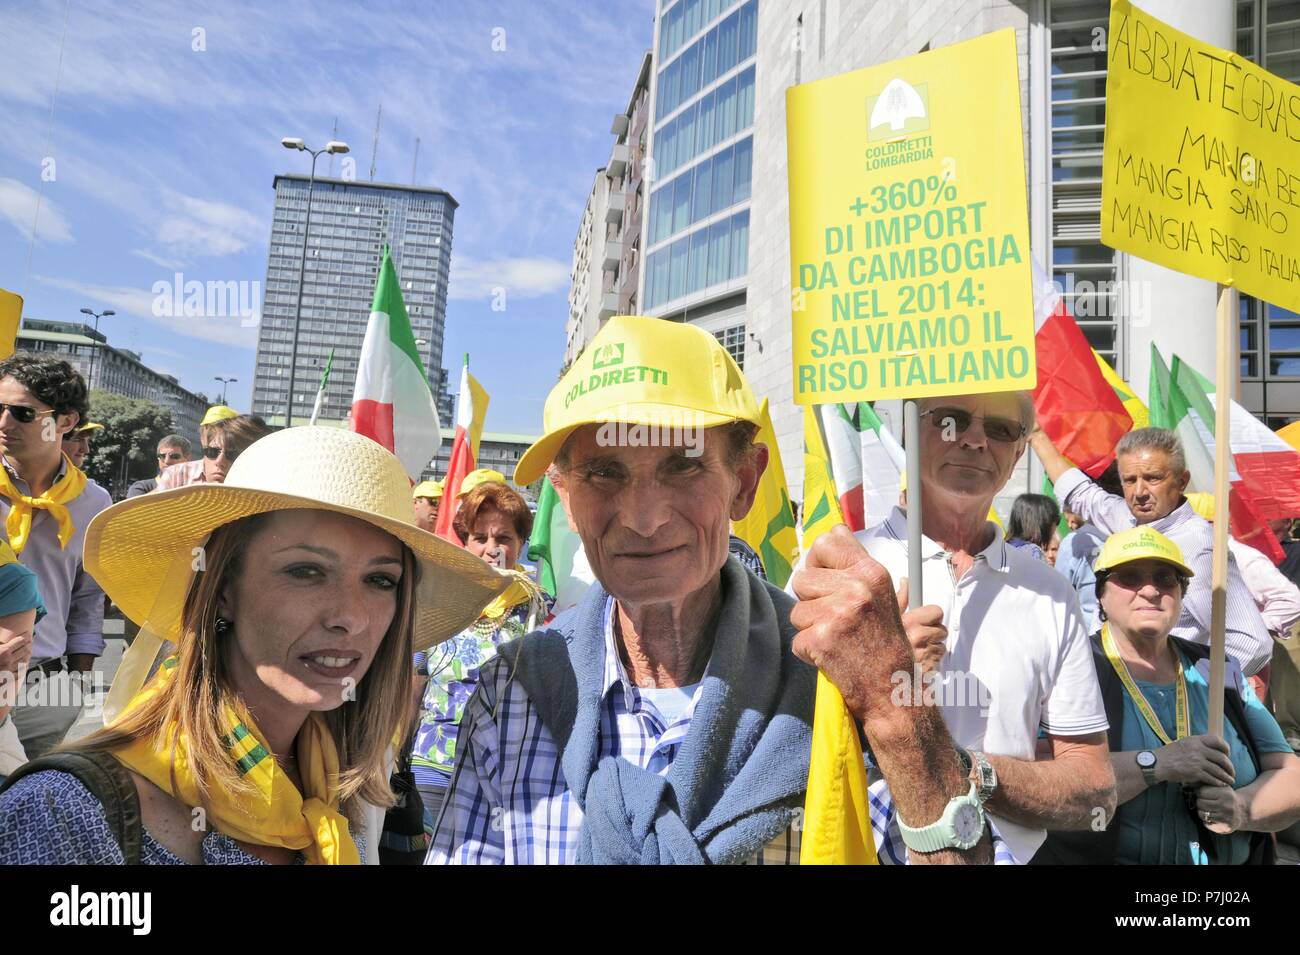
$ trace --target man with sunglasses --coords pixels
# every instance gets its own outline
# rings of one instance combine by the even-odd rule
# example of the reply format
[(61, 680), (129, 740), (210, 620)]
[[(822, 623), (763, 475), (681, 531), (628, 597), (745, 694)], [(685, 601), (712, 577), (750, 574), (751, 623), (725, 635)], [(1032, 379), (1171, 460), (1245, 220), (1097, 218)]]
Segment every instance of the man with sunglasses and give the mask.
[(105, 647), (102, 632), (104, 591), (82, 567), (84, 534), (93, 516), (111, 504), (109, 494), (74, 467), (62, 451), (63, 438), (85, 419), (89, 400), (84, 380), (65, 360), (20, 353), (0, 362), (0, 510), (10, 544), (22, 563), (33, 572), (48, 613), (36, 624), (24, 698), (11, 714), (27, 756), (32, 759), (60, 743), (81, 712), (80, 693), (69, 685), (64, 672), (88, 673)]
[(200, 428), (201, 456), (198, 460), (173, 465), (165, 469), (159, 479), (156, 490), (165, 490), (197, 483), (224, 483), (227, 471), (236, 458), (254, 441), (271, 432), (262, 418), (251, 415), (238, 415), (209, 423)]
[(159, 442), (157, 449), (158, 476), (150, 479), (143, 479), (132, 483), (127, 492), (126, 497), (131, 498), (153, 491), (156, 487), (161, 474), (170, 466), (190, 462), (192, 455), (192, 446), (188, 438), (178, 434), (169, 434)]
[[(897, 675), (899, 705), (938, 705), (985, 809), (1021, 864), (1030, 861), (1050, 829), (1082, 829), (1111, 814), (1115, 803), (1114, 778), (1108, 756), (1105, 715), (1084, 621), (1071, 585), (1048, 565), (1008, 546), (988, 515), (993, 499), (1005, 484), (1026, 447), (1026, 435), (1035, 422), (1032, 397), (1026, 392), (930, 398), (921, 402), (920, 481), (911, 481), (911, 493), (920, 495), (923, 527), (922, 549), (923, 611), (939, 609), (947, 635), (943, 647), (932, 647), (933, 637), (909, 629), (918, 672)], [(869, 553), (889, 571), (897, 588), (908, 573), (907, 517), (901, 506), (883, 523), (856, 534)], [(1036, 762), (1039, 729), (1043, 729), (1053, 758)]]
[[(1116, 457), (1123, 496), (1109, 494), (1063, 456), (1041, 430), (1035, 430), (1030, 439), (1053, 485), (1058, 500), (1109, 536), (1139, 525), (1149, 525), (1176, 543), (1194, 572), (1173, 636), (1208, 646), (1211, 627), (1211, 589), (1213, 549), (1212, 524), (1196, 514), (1185, 495), (1190, 479), (1183, 447), (1174, 431), (1150, 427), (1128, 432), (1116, 446)], [(1247, 677), (1255, 674), (1272, 658), (1273, 640), (1233, 557), (1229, 553), (1225, 643), (1227, 655), (1238, 663)]]

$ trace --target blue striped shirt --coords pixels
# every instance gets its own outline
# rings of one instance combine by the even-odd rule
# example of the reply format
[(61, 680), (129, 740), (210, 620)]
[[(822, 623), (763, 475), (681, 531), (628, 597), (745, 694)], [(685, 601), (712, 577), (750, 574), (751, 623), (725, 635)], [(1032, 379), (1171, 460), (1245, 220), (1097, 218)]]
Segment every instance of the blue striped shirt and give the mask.
[[(497, 657), (482, 667), (479, 686), (467, 707), (460, 728), (461, 741), (448, 795), (437, 821), (426, 864), (570, 864), (576, 860), (583, 813), (569, 789), (560, 764), (561, 753), (520, 685), (513, 681), (509, 662)], [(612, 599), (607, 602), (604, 620), (605, 652), (598, 757), (619, 756), (648, 771), (666, 775), (689, 731), (703, 683), (677, 719), (666, 722), (650, 700), (628, 679), (615, 642)], [(869, 785), (870, 817), (881, 864), (905, 864), (906, 856), (886, 782), (880, 778)], [(749, 864), (798, 864), (800, 847), (799, 811), (793, 811), (789, 828), (753, 856)], [(1015, 864), (1009, 849), (994, 830), (995, 861), (999, 864)]]

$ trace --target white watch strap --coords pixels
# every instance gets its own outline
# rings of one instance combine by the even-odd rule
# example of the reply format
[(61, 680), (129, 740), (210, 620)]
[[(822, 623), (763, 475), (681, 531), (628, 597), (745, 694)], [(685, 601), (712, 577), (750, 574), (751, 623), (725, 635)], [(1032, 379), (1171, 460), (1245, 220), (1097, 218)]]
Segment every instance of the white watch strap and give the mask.
[[(925, 827), (913, 828), (907, 825), (900, 814), (895, 813), (900, 833), (906, 846), (916, 852), (932, 852), (947, 848), (969, 849), (979, 842), (985, 823), (985, 814), (979, 798), (976, 784), (972, 780), (968, 794), (951, 798), (943, 814), (937, 821)], [(979, 829), (973, 841), (963, 841), (956, 833), (954, 825), (958, 812), (965, 806), (971, 806), (979, 818)]]

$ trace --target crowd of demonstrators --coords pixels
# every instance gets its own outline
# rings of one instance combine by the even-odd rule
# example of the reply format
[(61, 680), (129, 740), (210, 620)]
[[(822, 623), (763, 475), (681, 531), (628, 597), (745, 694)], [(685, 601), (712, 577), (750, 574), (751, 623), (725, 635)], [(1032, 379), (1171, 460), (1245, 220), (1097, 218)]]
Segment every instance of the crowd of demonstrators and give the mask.
[[(921, 450), (922, 578), (926, 627), (914, 642), (916, 665), (932, 672), (941, 712), (984, 806), (1020, 864), (1030, 861), (1049, 830), (1085, 828), (1095, 822), (1094, 808), (1114, 805), (1114, 780), (1106, 754), (1106, 722), (1084, 621), (1069, 584), (1042, 561), (1008, 544), (988, 515), (994, 498), (1026, 449), (1026, 436), (1036, 422), (1028, 393), (981, 395), (922, 400)], [(868, 552), (888, 570), (895, 584), (904, 589), (908, 571), (907, 514), (897, 507), (885, 522), (856, 535)], [(1050, 759), (1037, 759), (1039, 730), (1044, 731)], [(1046, 520), (1034, 524), (1033, 533), (1047, 534)]]
[(85, 420), (89, 398), (83, 379), (67, 362), (51, 357), (20, 353), (0, 362), (0, 509), (9, 546), (20, 562), (33, 573), (46, 612), (35, 624), (26, 678), (28, 691), (9, 713), (27, 758), (34, 758), (60, 743), (81, 712), (79, 693), (66, 685), (61, 693), (51, 684), (68, 683), (64, 673), (88, 674), (105, 647), (102, 632), (104, 596), (100, 585), (82, 564), (87, 525), (111, 503), (108, 492), (87, 480), (63, 452), (63, 437)]
[(423, 481), (415, 486), (412, 493), (416, 524), (426, 531), (433, 532), (435, 528), (439, 504), (443, 495), (443, 481)]
[[(937, 708), (890, 704), (891, 674), (911, 667), (912, 653), (887, 575), (842, 526), (818, 538), (793, 584), (798, 601), (750, 573), (728, 555), (730, 521), (746, 514), (767, 461), (767, 448), (755, 444), (759, 406), (733, 359), (714, 337), (693, 326), (616, 316), (596, 338), (617, 340), (628, 364), (667, 369), (662, 382), (614, 383), (567, 400), (574, 380), (586, 380), (598, 347), (589, 348), (548, 396), (543, 437), (521, 457), (515, 478), (526, 484), (549, 472), (597, 578), (580, 603), (543, 628), (501, 648), (485, 666), (462, 719), (451, 785), (436, 825), (428, 863), (793, 863), (799, 856), (798, 820), (807, 783), (817, 666), (836, 684), (862, 727), (898, 812), (917, 823), (930, 848), (916, 862), (989, 862), (995, 846)], [(704, 434), (699, 455), (679, 445), (637, 446), (601, 442), (601, 422), (656, 423), (692, 415)], [(887, 824), (873, 817), (879, 845), (889, 841)]]
[[(435, 644), (458, 632), (507, 582), (464, 551), (417, 528), (410, 514), (409, 482), (399, 460), (366, 437), (336, 429), (303, 427), (284, 430), (256, 444), (232, 467), (227, 480), (124, 501), (100, 516), (87, 547), (87, 563), (115, 601), (171, 637), (177, 649), (114, 724), (10, 776), (0, 799), (0, 863), (120, 863), (128, 860), (152, 864), (355, 863), (368, 856), (367, 807), (390, 805), (389, 773), (393, 728), (404, 724), (412, 691), (411, 648)], [(197, 547), (206, 553), (206, 571), (177, 575)], [(113, 796), (93, 782), (88, 763), (114, 780)], [(194, 827), (191, 808), (205, 806), (205, 826)], [(107, 821), (123, 811), (124, 831), (114, 832)]]
[(1051, 833), (1037, 863), (1203, 864), (1267, 864), (1273, 859), (1271, 834), (1300, 820), (1300, 762), (1274, 719), (1239, 674), (1225, 687), (1224, 736), (1208, 735), (1209, 663), (1206, 646), (1170, 635), (1180, 620), (1183, 599), (1194, 576), (1177, 544), (1147, 524), (1116, 533), (1107, 539), (1095, 567), (1097, 597), (1103, 622), (1092, 647), (1110, 729), (1108, 735), (1119, 806), (1116, 816), (1103, 831)]
[(457, 748), (457, 728), (469, 699), (477, 686), (481, 670), (503, 644), (536, 629), (546, 617), (553, 601), (517, 564), (521, 549), (531, 532), (533, 519), (525, 498), (502, 482), (480, 481), (463, 497), (454, 526), (466, 549), (489, 566), (509, 573), (511, 586), (486, 607), (476, 621), (459, 634), (415, 658), (417, 676), (426, 678), (411, 750), (411, 766), (423, 801), (430, 833), (452, 775)]
[[(1030, 439), (1063, 506), (1083, 517), (1106, 536), (1139, 525), (1149, 525), (1177, 543), (1189, 566), (1195, 571), (1173, 635), (1195, 642), (1208, 643), (1211, 626), (1211, 575), (1213, 536), (1211, 525), (1196, 513), (1184, 495), (1190, 478), (1182, 445), (1175, 433), (1162, 428), (1142, 428), (1127, 433), (1116, 446), (1116, 461), (1123, 497), (1108, 492), (1067, 460), (1041, 430), (1035, 430)], [(1227, 590), (1226, 650), (1247, 675), (1253, 675), (1270, 662), (1274, 643), (1234, 559), (1229, 554)]]
[(143, 479), (133, 482), (128, 488), (125, 497), (129, 499), (151, 492), (156, 489), (164, 470), (170, 466), (190, 462), (192, 458), (192, 445), (188, 438), (178, 434), (168, 434), (158, 442), (156, 457), (159, 473), (153, 478)]
[(239, 455), (253, 443), (271, 432), (264, 420), (258, 416), (233, 414), (200, 426), (200, 449), (202, 457), (198, 460), (172, 464), (162, 470), (153, 493), (200, 483), (223, 483), (230, 468)]
[(1028, 555), (1054, 566), (1056, 562), (1060, 543), (1058, 528), (1060, 520), (1060, 510), (1055, 500), (1046, 495), (1025, 493), (1018, 496), (1013, 503), (1006, 527), (1005, 538), (1010, 546), (1022, 550)]

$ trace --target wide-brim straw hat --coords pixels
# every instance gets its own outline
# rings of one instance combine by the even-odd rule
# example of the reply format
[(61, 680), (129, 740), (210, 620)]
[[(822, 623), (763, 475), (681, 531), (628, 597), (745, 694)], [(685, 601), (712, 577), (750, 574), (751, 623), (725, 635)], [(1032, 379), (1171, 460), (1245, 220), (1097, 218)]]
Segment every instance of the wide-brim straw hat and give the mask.
[(415, 607), (414, 650), (423, 649), (452, 637), (473, 623), (487, 604), (507, 588), (511, 581), (465, 550), (419, 528), (414, 521), (410, 482), (399, 459), (368, 437), (340, 429), (306, 426), (286, 429), (253, 442), (231, 466), (224, 484), (198, 484), (144, 495), (117, 503), (96, 515), (86, 531), (84, 566), (127, 616), (167, 641), (180, 639), (183, 606), (194, 572), (195, 557), (216, 528), (246, 517), (288, 509), (322, 510), (350, 516), (386, 531), (410, 548), (420, 568)]

